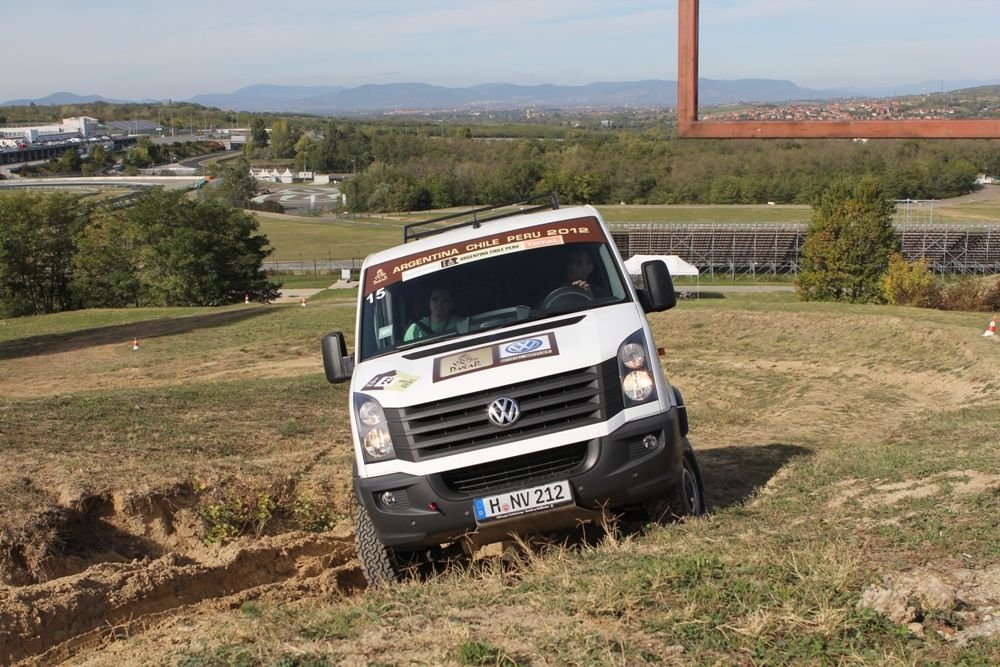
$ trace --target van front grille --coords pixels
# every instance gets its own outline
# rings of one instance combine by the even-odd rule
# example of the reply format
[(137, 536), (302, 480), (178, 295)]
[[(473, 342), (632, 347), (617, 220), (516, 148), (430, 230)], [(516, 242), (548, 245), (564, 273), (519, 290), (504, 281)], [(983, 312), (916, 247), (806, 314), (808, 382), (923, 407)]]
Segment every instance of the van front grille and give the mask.
[[(526, 381), (520, 383), (403, 408), (385, 410), (397, 457), (403, 460), (418, 461), (497, 445), (602, 422), (623, 409), (623, 403), (616, 360), (612, 359), (599, 365)], [(510, 427), (498, 427), (487, 418), (490, 403), (500, 397), (512, 398), (519, 403), (520, 419)]]

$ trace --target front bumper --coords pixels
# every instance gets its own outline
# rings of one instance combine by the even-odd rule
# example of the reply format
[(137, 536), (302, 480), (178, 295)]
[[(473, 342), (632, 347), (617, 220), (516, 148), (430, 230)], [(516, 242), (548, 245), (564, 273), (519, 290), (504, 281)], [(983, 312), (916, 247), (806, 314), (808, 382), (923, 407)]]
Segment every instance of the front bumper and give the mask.
[[(627, 423), (610, 435), (574, 445), (583, 453), (580, 461), (567, 470), (538, 474), (523, 480), (497, 480), (493, 487), (472, 492), (457, 490), (447, 482), (448, 475), (417, 476), (406, 474), (395, 474), (371, 478), (354, 478), (357, 500), (365, 506), (383, 543), (401, 550), (413, 550), (446, 543), (465, 537), (476, 543), (493, 541), (511, 533), (521, 534), (568, 528), (583, 520), (599, 515), (602, 509), (633, 505), (668, 493), (681, 475), (683, 451), (677, 407), (667, 413)], [(535, 485), (567, 478), (572, 488), (575, 504), (477, 525), (473, 508), (473, 498)], [(656, 437), (656, 445), (651, 448), (644, 447), (643, 440), (648, 434)], [(390, 495), (393, 503), (384, 502)]]

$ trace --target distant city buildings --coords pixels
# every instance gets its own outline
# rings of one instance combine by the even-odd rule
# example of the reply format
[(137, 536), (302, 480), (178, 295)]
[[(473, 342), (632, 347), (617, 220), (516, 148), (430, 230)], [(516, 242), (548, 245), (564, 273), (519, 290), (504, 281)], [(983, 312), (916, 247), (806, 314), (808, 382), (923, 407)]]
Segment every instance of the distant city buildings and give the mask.
[[(871, 120), (946, 120), (955, 118), (958, 113), (955, 108), (914, 105), (912, 101), (898, 100), (863, 100), (854, 99), (848, 100), (741, 106), (736, 109), (727, 110), (719, 108), (703, 111), (701, 119), (716, 121), (810, 121), (821, 120), (844, 121)], [(999, 106), (994, 112), (1000, 113)]]
[(74, 140), (81, 141), (95, 137), (99, 131), (99, 119), (88, 117), (72, 117), (62, 119), (61, 123), (55, 123), (36, 125), (21, 124), (0, 126), (0, 150), (10, 151), (17, 150), (23, 150), (33, 145), (40, 145), (70, 142)]
[(155, 124), (145, 120), (131, 121), (113, 121), (103, 125), (97, 118), (84, 116), (64, 118), (58, 123), (35, 124), (23, 123), (0, 125), (0, 152), (11, 152), (50, 148), (64, 145), (69, 147), (75, 144), (88, 144), (108, 141), (115, 137), (162, 133), (162, 128)]

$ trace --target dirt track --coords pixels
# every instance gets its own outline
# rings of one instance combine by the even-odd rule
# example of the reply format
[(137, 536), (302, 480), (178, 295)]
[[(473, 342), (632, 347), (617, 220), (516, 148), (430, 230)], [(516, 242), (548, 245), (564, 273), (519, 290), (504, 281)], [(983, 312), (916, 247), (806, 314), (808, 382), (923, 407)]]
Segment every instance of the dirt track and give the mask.
[[(364, 581), (354, 555), (353, 527), (348, 521), (318, 534), (278, 526), (263, 537), (245, 536), (221, 546), (206, 541), (205, 521), (198, 511), (201, 491), (189, 482), (157, 478), (150, 484), (132, 477), (113, 479), (108, 492), (83, 493), (64, 476), (75, 464), (55, 470), (40, 452), (23, 460), (16, 471), (7, 470), (0, 494), (11, 510), (3, 516), (10, 526), (19, 507), (14, 494), (29, 498), (20, 531), (0, 534), (0, 663), (51, 664), (176, 618), (215, 608), (237, 607), (250, 598), (336, 597), (353, 593)], [(267, 355), (249, 351), (244, 360), (210, 349), (197, 355), (181, 354), (143, 366), (144, 352), (154, 357), (180, 336), (265, 316), (274, 308), (253, 306), (176, 318), (154, 319), (135, 324), (114, 324), (85, 331), (24, 338), (0, 349), (5, 382), (0, 383), (0, 398), (44, 401), (87, 389), (129, 390), (170, 386), (187, 381), (229, 381), (247, 378), (281, 378), (313, 372), (320, 367), (317, 351), (287, 344)], [(260, 467), (307, 475), (311, 471), (329, 484), (344, 486), (350, 467), (331, 457), (329, 440), (321, 439), (297, 452), (269, 454), (258, 460)], [(0, 437), (19, 433), (16, 413), (0, 411)], [(290, 315), (317, 316), (316, 310), (285, 306), (281, 311)], [(132, 335), (140, 340), (142, 350), (131, 352)]]
[(353, 531), (349, 525), (323, 534), (290, 533), (233, 543), (224, 547), (207, 546), (194, 536), (195, 513), (184, 505), (183, 493), (176, 498), (163, 497), (95, 499), (88, 511), (77, 518), (72, 532), (82, 540), (67, 556), (40, 563), (24, 563), (40, 579), (50, 579), (33, 585), (6, 587), (0, 593), (0, 627), (5, 628), (0, 646), (0, 665), (26, 660), (28, 664), (48, 664), (66, 659), (84, 649), (149, 628), (174, 615), (202, 608), (236, 607), (247, 600), (278, 595), (345, 595), (365, 585), (354, 556)]

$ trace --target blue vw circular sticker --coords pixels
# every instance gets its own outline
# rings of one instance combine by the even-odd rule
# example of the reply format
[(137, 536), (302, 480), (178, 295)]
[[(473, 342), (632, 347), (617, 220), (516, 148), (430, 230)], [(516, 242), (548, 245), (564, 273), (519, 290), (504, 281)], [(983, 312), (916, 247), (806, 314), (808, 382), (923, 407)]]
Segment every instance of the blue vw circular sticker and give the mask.
[(505, 347), (505, 351), (510, 354), (520, 354), (533, 351), (537, 349), (543, 345), (543, 341), (536, 338), (512, 342)]

